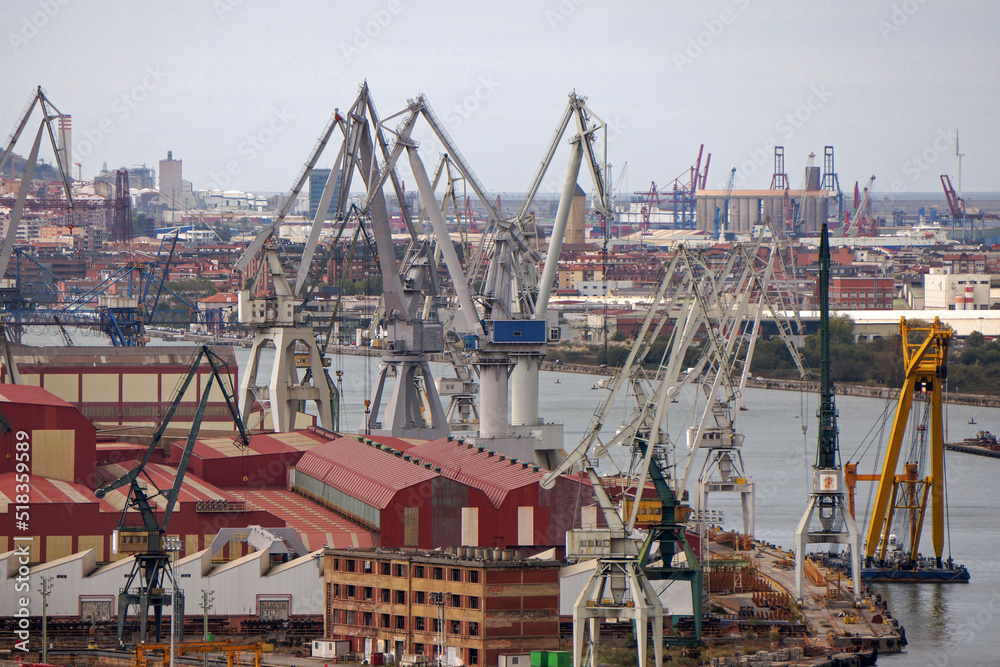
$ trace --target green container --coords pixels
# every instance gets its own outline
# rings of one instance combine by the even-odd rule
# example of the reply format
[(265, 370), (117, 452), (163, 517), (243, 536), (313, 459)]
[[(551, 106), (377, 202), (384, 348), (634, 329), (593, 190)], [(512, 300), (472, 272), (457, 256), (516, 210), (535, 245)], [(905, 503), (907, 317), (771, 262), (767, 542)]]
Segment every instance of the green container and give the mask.
[(210, 642), (214, 642), (215, 640), (215, 635), (210, 633), (206, 635), (206, 641)]
[(530, 654), (531, 667), (547, 667), (547, 659), (546, 657), (547, 651), (531, 651)]
[(547, 658), (545, 667), (572, 667), (572, 653), (569, 651), (548, 651), (546, 658)]

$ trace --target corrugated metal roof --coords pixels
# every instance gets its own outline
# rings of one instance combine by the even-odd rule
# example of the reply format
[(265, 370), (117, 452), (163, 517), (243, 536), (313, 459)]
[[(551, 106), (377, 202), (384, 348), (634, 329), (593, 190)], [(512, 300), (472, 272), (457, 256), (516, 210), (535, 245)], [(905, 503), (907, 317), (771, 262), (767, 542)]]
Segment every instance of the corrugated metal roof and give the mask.
[[(178, 495), (178, 502), (191, 502), (201, 500), (240, 500), (237, 496), (221, 490), (188, 472), (185, 477)], [(176, 475), (176, 468), (164, 464), (148, 463), (144, 471), (156, 487), (165, 490), (171, 488)], [(108, 464), (99, 468), (99, 474), (103, 480), (116, 480), (130, 470), (132, 466), (127, 467), (120, 464)], [(108, 493), (104, 499), (119, 511), (123, 507), (127, 493), (127, 487), (121, 487)], [(161, 496), (157, 496), (151, 500), (161, 510), (165, 508), (165, 499)], [(149, 487), (149, 482), (144, 475), (140, 475), (139, 480)]]
[(73, 407), (69, 403), (57, 397), (41, 387), (30, 385), (16, 385), (3, 383), (5, 384), (0, 384), (0, 401), (4, 402), (39, 405), (45, 405), (65, 407)]
[(499, 507), (504, 501), (509, 491), (533, 484), (538, 484), (545, 472), (540, 469), (536, 472), (530, 465), (526, 467), (503, 455), (492, 453), (487, 450), (482, 451), (476, 446), (453, 440), (441, 439), (413, 446), (407, 453), (442, 469), (442, 474), (469, 486), (479, 489), (487, 495), (494, 506)]
[(297, 531), (308, 549), (316, 549), (329, 546), (336, 548), (363, 547), (374, 547), (374, 540), (370, 531), (342, 516), (294, 492), (274, 489), (253, 489), (245, 492), (248, 505), (256, 509), (264, 510), (283, 520)]
[[(59, 367), (76, 366), (90, 367), (107, 366), (137, 366), (172, 365), (190, 366), (202, 346), (196, 345), (179, 345), (136, 347), (78, 346), (71, 347), (53, 346), (32, 346), (12, 345), (12, 352), (19, 366), (48, 365)], [(229, 365), (230, 371), (235, 372), (236, 366), (235, 351), (229, 346), (219, 346), (212, 349)], [(204, 371), (209, 373), (209, 368), (205, 364)]]
[[(83, 485), (65, 482), (37, 476), (33, 476), (31, 480), (30, 498), (32, 503), (70, 503), (77, 504), (98, 503), (100, 511), (113, 512), (117, 509), (110, 503), (105, 500), (98, 500), (92, 491)], [(9, 505), (17, 495), (15, 472), (0, 474), (0, 513), (6, 513)]]
[[(250, 452), (260, 454), (290, 453), (307, 451), (320, 444), (329, 441), (329, 438), (313, 432), (302, 430), (296, 432), (256, 434), (250, 437)], [(193, 451), (194, 455), (202, 459), (228, 458), (241, 456), (245, 453), (237, 447), (233, 437), (219, 437), (217, 438), (204, 438), (196, 441)], [(183, 440), (174, 444), (184, 445)]]
[(329, 485), (367, 504), (380, 509), (386, 508), (396, 493), (406, 488), (438, 477), (436, 473), (350, 438), (342, 437), (313, 448), (302, 457), (296, 469)]

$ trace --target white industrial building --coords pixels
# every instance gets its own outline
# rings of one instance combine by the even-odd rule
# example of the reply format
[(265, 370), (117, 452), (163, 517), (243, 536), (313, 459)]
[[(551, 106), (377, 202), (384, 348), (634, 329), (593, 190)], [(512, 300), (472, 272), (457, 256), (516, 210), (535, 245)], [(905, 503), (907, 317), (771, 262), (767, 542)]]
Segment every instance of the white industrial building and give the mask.
[[(256, 617), (265, 620), (279, 620), (290, 616), (323, 615), (323, 575), (319, 550), (284, 563), (272, 564), (268, 550), (256, 551), (235, 560), (220, 564), (213, 564), (210, 548), (177, 560), (175, 567), (178, 585), (185, 595), (185, 616), (199, 615), (203, 589), (215, 595), (210, 614), (237, 617)], [(15, 550), (0, 554), (0, 614), (10, 618), (19, 607), (18, 598), (27, 597), (30, 616), (41, 616), (42, 597), (38, 591), (43, 578), (49, 578), (50, 590), (47, 613), (51, 617), (69, 617), (95, 621), (110, 620), (117, 615), (117, 595), (133, 564), (133, 559), (125, 559), (97, 568), (94, 548), (32, 567), (28, 575), (28, 590), (20, 590), (18, 579), (20, 566)], [(170, 607), (163, 607), (164, 616), (171, 613)]]
[(930, 310), (990, 310), (990, 276), (982, 274), (957, 274), (948, 272), (946, 268), (931, 268), (929, 273), (924, 275), (924, 308)]

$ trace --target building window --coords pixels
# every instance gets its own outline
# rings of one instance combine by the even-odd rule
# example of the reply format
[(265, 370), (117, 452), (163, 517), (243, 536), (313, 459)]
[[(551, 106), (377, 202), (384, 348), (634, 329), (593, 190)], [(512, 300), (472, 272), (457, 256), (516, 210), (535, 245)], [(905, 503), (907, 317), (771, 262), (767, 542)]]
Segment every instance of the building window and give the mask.
[(339, 598), (340, 596), (340, 585), (338, 584), (334, 584), (333, 587), (333, 597), (335, 598)]
[(420, 565), (413, 566), (413, 578), (424, 578), (425, 576), (424, 570), (424, 566)]
[(364, 573), (369, 574), (373, 573), (372, 572), (372, 561), (368, 560), (362, 561), (363, 563), (363, 569)]
[(470, 570), (468, 573), (468, 581), (471, 583), (479, 583), (479, 571), (475, 570)]
[(424, 643), (414, 643), (413, 645), (414, 655), (424, 655)]
[(369, 600), (373, 598), (373, 590), (375, 590), (371, 587), (364, 587), (363, 591), (364, 597), (364, 599)]
[(353, 559), (346, 559), (346, 567), (347, 565), (346, 572), (356, 572), (356, 561)]
[(479, 632), (478, 623), (470, 621), (468, 625), (468, 632), (469, 636), (473, 636), (474, 637), (479, 636)]
[(381, 616), (381, 627), (386, 629), (390, 629), (392, 627), (390, 621), (390, 614), (383, 613)]
[(478, 596), (469, 596), (468, 601), (468, 607), (471, 609), (479, 609), (479, 603), (480, 601)]
[(461, 582), (462, 580), (461, 574), (461, 570), (456, 568), (451, 568), (451, 581), (457, 582)]
[(432, 631), (435, 632), (440, 632), (441, 630), (441, 623), (440, 619), (436, 618), (435, 618), (433, 619), (432, 620)]
[(380, 593), (381, 603), (390, 603), (391, 599), (391, 591), (388, 589), (381, 589)]
[(356, 612), (352, 610), (348, 610), (346, 614), (346, 625), (356, 625)]
[(443, 567), (433, 567), (432, 573), (432, 578), (436, 580), (443, 580), (444, 578), (443, 571)]
[(423, 591), (414, 591), (414, 604), (426, 604), (426, 593)]
[(450, 633), (454, 635), (461, 635), (461, 621), (456, 620), (452, 620), (450, 623)]
[(397, 590), (395, 593), (395, 604), (405, 604), (406, 600), (406, 595), (405, 591), (401, 590)]
[[(414, 618), (414, 629), (417, 631), (425, 631), (425, 621), (424, 617), (419, 616)], [(421, 654), (421, 651), (417, 651), (416, 650), (417, 654)]]
[(455, 594), (451, 594), (451, 606), (457, 608), (461, 607), (461, 595)]
[(356, 596), (356, 589), (354, 585), (346, 585), (346, 597), (349, 599), (354, 599)]
[(395, 630), (405, 630), (405, 618), (401, 615), (397, 615), (395, 618)]
[(373, 624), (373, 612), (363, 612), (363, 626), (367, 627), (371, 627)]
[(333, 568), (336, 572), (340, 570), (340, 559), (338, 558), (334, 558), (333, 561)]
[(394, 568), (395, 572), (394, 571), (394, 576), (401, 577), (406, 577), (405, 566), (402, 564), (395, 564)]
[(479, 665), (479, 653), (478, 649), (470, 648), (469, 651), (469, 665)]
[(383, 576), (387, 576), (391, 574), (391, 564), (388, 562), (382, 562), (380, 565), (380, 571)]

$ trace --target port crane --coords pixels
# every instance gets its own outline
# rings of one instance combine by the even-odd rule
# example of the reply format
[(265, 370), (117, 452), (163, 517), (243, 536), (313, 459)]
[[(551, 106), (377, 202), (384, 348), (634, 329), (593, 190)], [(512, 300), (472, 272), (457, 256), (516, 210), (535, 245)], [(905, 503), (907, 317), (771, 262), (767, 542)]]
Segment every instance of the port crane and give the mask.
[[(164, 547), (164, 538), (186, 474), (189, 462), (208, 403), (214, 381), (225, 400), (238, 431), (235, 445), (242, 450), (249, 448), (249, 437), (236, 405), (231, 377), (225, 362), (207, 346), (203, 346), (195, 356), (187, 374), (179, 384), (139, 464), (116, 480), (96, 490), (95, 495), (100, 499), (118, 488), (127, 487), (121, 519), (115, 537), (118, 553), (131, 553), (135, 561), (118, 596), (118, 640), (120, 647), (126, 644), (125, 623), (131, 610), (135, 609), (139, 624), (138, 643), (150, 639), (148, 624), (149, 610), (153, 609), (153, 638), (160, 641), (163, 605), (172, 605), (173, 614), (183, 617), (183, 596), (176, 599), (165, 590), (165, 581), (175, 579), (169, 553)], [(170, 488), (159, 489), (145, 470), (155, 450), (160, 447), (167, 427), (192, 383), (199, 374), (203, 363), (210, 365), (211, 373), (201, 392), (201, 397)], [(130, 510), (137, 511), (142, 525), (127, 523)], [(158, 517), (153, 505), (162, 505), (162, 514)]]
[(733, 167), (727, 184), (723, 201), (723, 206), (715, 208), (713, 227), (712, 240), (720, 240), (725, 241), (725, 232), (729, 227), (729, 208), (731, 195), (734, 185), (737, 168)]
[(12, 154), (15, 146), (36, 107), (41, 111), (41, 119), (30, 150), (17, 194), (0, 248), (0, 279), (4, 276), (13, 250), (14, 242), (34, 174), (43, 133), (47, 133), (55, 156), (58, 172), (68, 208), (72, 212), (74, 203), (70, 182), (68, 146), (58, 145), (53, 121), (65, 117), (47, 97), (39, 85), (24, 108), (0, 156), (0, 172)]
[[(798, 600), (802, 600), (806, 547), (811, 544), (846, 545), (850, 550), (853, 589), (856, 599), (861, 596), (861, 546), (860, 533), (849, 509), (841, 464), (836, 410), (831, 373), (829, 311), (830, 254), (827, 223), (822, 223), (819, 256), (821, 363), (819, 426), (816, 462), (813, 467), (813, 483), (806, 509), (795, 530), (795, 593)], [(819, 519), (819, 526), (815, 527), (812, 522), (814, 515)]]
[[(866, 567), (907, 570), (913, 570), (920, 559), (919, 549), (924, 521), (930, 509), (935, 569), (944, 569), (942, 558), (945, 542), (945, 462), (943, 401), (948, 351), (952, 331), (937, 318), (928, 325), (902, 318), (899, 325), (905, 378), (900, 392), (881, 471), (879, 475), (857, 475), (856, 464), (847, 464), (848, 485), (853, 499), (854, 481), (859, 480), (878, 481), (876, 497), (869, 519), (864, 550)], [(915, 441), (908, 453), (904, 453), (904, 438), (913, 408), (922, 411), (917, 415), (918, 427), (910, 432)], [(947, 570), (953, 575), (934, 580), (968, 580), (968, 573), (963, 566), (954, 567), (949, 557)], [(891, 553), (896, 532), (898, 527), (905, 550), (899, 553)], [(901, 454), (907, 457), (903, 473), (897, 473)], [(930, 460), (929, 473), (923, 468), (927, 454)]]

